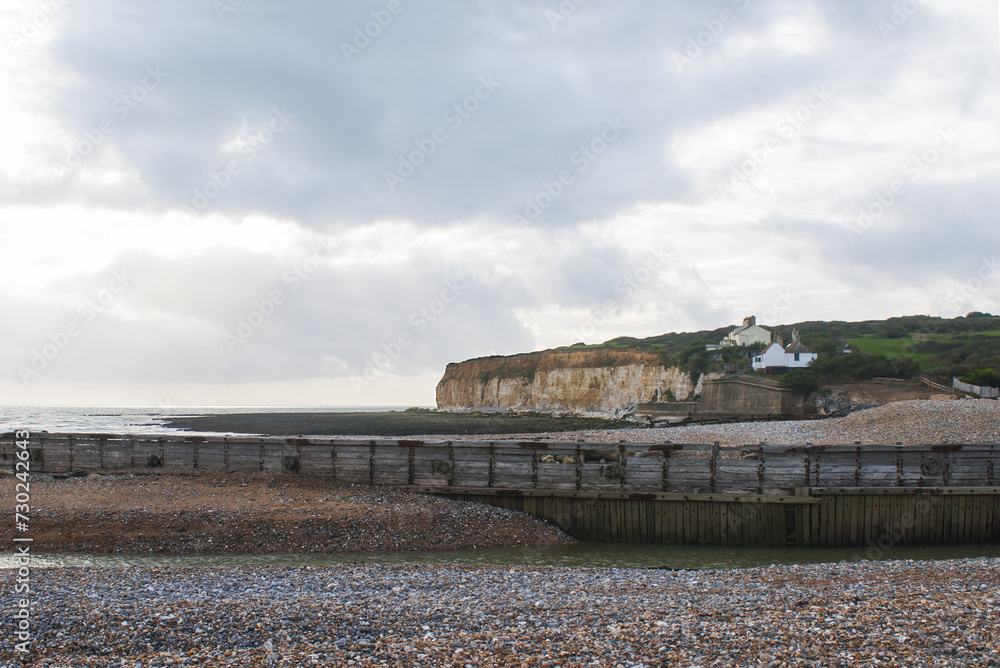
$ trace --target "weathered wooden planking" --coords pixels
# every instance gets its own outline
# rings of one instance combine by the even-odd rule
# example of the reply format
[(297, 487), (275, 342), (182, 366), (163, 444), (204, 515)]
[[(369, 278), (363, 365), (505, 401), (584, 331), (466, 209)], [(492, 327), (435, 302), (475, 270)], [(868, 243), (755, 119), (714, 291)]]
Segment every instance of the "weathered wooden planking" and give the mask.
[[(28, 440), (41, 455), (33, 470), (60, 472), (75, 470), (118, 470), (158, 465), (167, 467), (238, 471), (269, 471), (296, 470), (301, 473), (328, 475), (341, 482), (401, 486), (420, 482), (437, 488), (453, 486), (516, 489), (659, 491), (696, 492), (790, 490), (799, 487), (978, 487), (995, 485), (1000, 453), (996, 446), (757, 446), (736, 449), (665, 445), (607, 445), (574, 443), (433, 441), (206, 437), (167, 436), (63, 435), (38, 434)], [(968, 504), (969, 524), (960, 526), (960, 536), (989, 535), (980, 517), (991, 516), (992, 506), (978, 502)], [(13, 467), (12, 439), (0, 440), (0, 462)], [(867, 529), (856, 523), (848, 526), (848, 542)], [(650, 524), (640, 508), (632, 522)], [(811, 516), (807, 531), (815, 535), (818, 526)], [(881, 510), (875, 509), (877, 521), (883, 521)], [(725, 454), (740, 451), (740, 459)]]

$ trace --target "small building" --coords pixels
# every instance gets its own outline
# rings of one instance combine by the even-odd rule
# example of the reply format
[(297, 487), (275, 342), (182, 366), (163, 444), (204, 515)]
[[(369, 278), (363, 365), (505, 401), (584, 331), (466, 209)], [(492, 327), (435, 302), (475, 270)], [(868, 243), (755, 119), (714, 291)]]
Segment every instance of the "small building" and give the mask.
[(720, 343), (720, 347), (740, 346), (765, 345), (771, 342), (771, 332), (768, 330), (756, 324), (755, 316), (745, 317), (742, 325), (732, 330)]
[(800, 340), (798, 330), (793, 330), (793, 342), (784, 348), (781, 337), (762, 352), (753, 358), (752, 367), (756, 370), (762, 370), (769, 374), (781, 374), (791, 368), (806, 368), (819, 355), (807, 348)]
[(793, 342), (785, 350), (786, 359), (785, 366), (789, 368), (803, 368), (808, 367), (810, 363), (818, 357), (817, 353), (810, 350), (805, 345), (800, 342), (798, 330), (793, 330)]
[(763, 370), (779, 368), (785, 368), (785, 352), (779, 338), (779, 340), (772, 343), (763, 351), (753, 358), (752, 366), (754, 370)]

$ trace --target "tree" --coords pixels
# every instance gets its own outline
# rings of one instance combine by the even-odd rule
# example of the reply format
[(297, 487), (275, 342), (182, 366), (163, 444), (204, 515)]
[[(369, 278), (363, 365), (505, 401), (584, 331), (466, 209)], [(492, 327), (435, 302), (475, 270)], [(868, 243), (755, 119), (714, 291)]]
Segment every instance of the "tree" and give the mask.
[(838, 354), (840, 350), (836, 342), (828, 336), (824, 334), (815, 334), (810, 336), (803, 336), (802, 341), (807, 347), (821, 355), (831, 355)]
[(893, 324), (883, 327), (880, 333), (882, 338), (891, 339), (907, 338), (909, 335), (908, 331), (898, 324)]
[(818, 379), (816, 373), (808, 369), (792, 369), (780, 377), (779, 382), (782, 387), (793, 391), (800, 396), (804, 401), (808, 399), (810, 395), (814, 393), (818, 387)]

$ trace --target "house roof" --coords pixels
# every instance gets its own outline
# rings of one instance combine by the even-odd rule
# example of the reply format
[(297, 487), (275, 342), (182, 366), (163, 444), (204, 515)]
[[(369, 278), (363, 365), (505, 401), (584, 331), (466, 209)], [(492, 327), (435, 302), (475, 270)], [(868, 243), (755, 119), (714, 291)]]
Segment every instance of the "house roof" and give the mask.
[(798, 330), (793, 330), (793, 341), (789, 346), (785, 348), (785, 353), (812, 353), (815, 351), (812, 351), (802, 344), (799, 337)]
[(793, 353), (812, 353), (812, 351), (805, 346), (800, 342), (795, 342), (787, 347), (784, 352)]
[(740, 333), (752, 328), (758, 328), (765, 332), (770, 333), (770, 331), (763, 327), (759, 325), (755, 324), (750, 325), (744, 324), (735, 328), (729, 333), (728, 337), (733, 337)]

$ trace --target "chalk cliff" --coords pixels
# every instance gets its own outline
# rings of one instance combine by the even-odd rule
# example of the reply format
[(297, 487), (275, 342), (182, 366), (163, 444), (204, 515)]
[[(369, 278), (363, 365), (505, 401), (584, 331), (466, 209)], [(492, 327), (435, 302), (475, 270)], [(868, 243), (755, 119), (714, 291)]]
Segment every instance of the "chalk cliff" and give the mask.
[(442, 409), (487, 409), (510, 408), (528, 410), (615, 414), (631, 408), (638, 402), (665, 400), (669, 391), (679, 401), (701, 391), (701, 377), (695, 385), (689, 374), (676, 367), (664, 367), (658, 354), (632, 350), (568, 350), (564, 349), (509, 356), (480, 358), (447, 365), (444, 375), (436, 389), (437, 406)]

